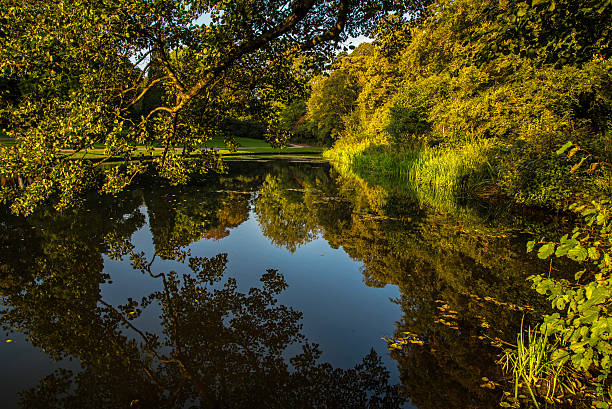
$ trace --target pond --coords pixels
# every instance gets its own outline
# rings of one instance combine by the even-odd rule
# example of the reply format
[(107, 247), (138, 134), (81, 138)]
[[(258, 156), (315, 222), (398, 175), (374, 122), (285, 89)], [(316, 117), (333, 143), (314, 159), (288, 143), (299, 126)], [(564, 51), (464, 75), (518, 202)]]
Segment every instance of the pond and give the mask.
[[(554, 216), (525, 214), (507, 209), (454, 202), (451, 206), (426, 202), (413, 191), (370, 184), (355, 175), (340, 172), (321, 160), (257, 160), (229, 162), (229, 173), (209, 177), (186, 186), (175, 187), (144, 179), (131, 189), (116, 196), (90, 196), (80, 208), (61, 213), (45, 208), (25, 220), (0, 209), (0, 281), (2, 336), (0, 349), (2, 407), (47, 408), (319, 407), (498, 408), (503, 375), (496, 364), (503, 342), (512, 342), (522, 322), (547, 306), (524, 280), (530, 274), (547, 270), (549, 265), (525, 254), (525, 242), (533, 235), (555, 232), (564, 221)], [(401, 348), (389, 348), (400, 339)]]

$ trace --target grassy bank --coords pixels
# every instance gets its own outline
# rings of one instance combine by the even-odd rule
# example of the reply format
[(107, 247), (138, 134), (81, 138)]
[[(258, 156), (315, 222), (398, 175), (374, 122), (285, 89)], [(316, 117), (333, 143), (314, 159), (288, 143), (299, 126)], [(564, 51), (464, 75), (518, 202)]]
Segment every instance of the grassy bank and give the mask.
[(324, 157), (332, 162), (336, 167), (345, 171), (351, 170), (365, 178), (380, 183), (385, 179), (397, 180), (418, 190), (430, 190), (444, 192), (445, 194), (465, 195), (477, 188), (493, 183), (496, 178), (496, 172), (490, 158), (494, 157), (495, 144), (486, 140), (468, 144), (460, 148), (454, 147), (430, 147), (425, 145), (417, 147), (400, 147), (388, 145), (370, 145), (364, 144), (347, 148), (336, 147), (324, 153)]

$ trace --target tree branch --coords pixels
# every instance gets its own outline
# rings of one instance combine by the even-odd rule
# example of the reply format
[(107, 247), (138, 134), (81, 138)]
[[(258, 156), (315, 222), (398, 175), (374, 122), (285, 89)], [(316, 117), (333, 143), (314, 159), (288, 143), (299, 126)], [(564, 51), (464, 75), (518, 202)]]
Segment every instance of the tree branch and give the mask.
[(168, 76), (163, 76), (165, 77), (160, 77), (153, 80), (141, 91), (141, 93), (136, 96), (130, 103), (122, 109), (122, 111), (126, 111), (133, 106), (141, 99), (142, 99), (151, 88), (158, 83), (169, 78)]
[[(180, 110), (186, 103), (196, 96), (219, 75), (224, 72), (239, 59), (243, 56), (261, 48), (273, 40), (288, 32), (307, 16), (310, 10), (314, 7), (316, 0), (303, 0), (295, 6), (293, 12), (275, 27), (263, 33), (258, 37), (247, 41), (228, 53), (226, 57), (212, 70), (206, 76), (180, 95), (177, 101), (176, 111)], [(347, 1), (343, 0), (343, 3)]]
[[(245, 40), (243, 43), (232, 48), (220, 62), (191, 87), (187, 88), (179, 80), (172, 66), (171, 62), (162, 42), (159, 37), (155, 38), (161, 48), (160, 53), (157, 57), (164, 67), (170, 78), (177, 87), (178, 91), (176, 102), (173, 106), (156, 107), (146, 116), (145, 121), (152, 117), (156, 113), (162, 111), (168, 112), (174, 120), (175, 116), (188, 103), (205, 89), (214, 85), (222, 78), (229, 68), (241, 58), (264, 47), (272, 41), (288, 33), (307, 16), (316, 4), (318, 0), (296, 0), (293, 7), (293, 11), (282, 21), (257, 37)], [(310, 49), (326, 41), (337, 39), (344, 29), (347, 23), (350, 7), (350, 0), (339, 0), (335, 24), (323, 33), (301, 44), (294, 50), (288, 51), (287, 55), (297, 51)], [(165, 148), (162, 163), (165, 158), (166, 149)]]

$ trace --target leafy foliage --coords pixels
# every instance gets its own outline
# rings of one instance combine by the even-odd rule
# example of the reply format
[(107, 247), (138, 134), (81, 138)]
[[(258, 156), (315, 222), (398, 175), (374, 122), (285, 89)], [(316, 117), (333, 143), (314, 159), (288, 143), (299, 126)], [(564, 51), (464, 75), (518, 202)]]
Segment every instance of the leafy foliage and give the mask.
[[(583, 264), (583, 268), (575, 273), (575, 283), (565, 280), (560, 280), (541, 274), (530, 276), (533, 288), (539, 293), (546, 296), (557, 312), (545, 315), (539, 329), (543, 337), (554, 340), (555, 347), (546, 351), (546, 358), (552, 362), (555, 373), (562, 369), (566, 376), (570, 365), (581, 374), (592, 373), (588, 378), (593, 379), (586, 382), (596, 395), (595, 403), (602, 407), (607, 407), (612, 401), (612, 395), (609, 390), (609, 380), (612, 367), (612, 347), (609, 342), (612, 337), (609, 304), (612, 294), (610, 275), (612, 271), (612, 234), (611, 226), (612, 214), (609, 200), (580, 205), (573, 205), (569, 208), (583, 217), (586, 224), (574, 228), (571, 235), (565, 235), (557, 242), (539, 242), (531, 241), (526, 245), (529, 252), (537, 250), (538, 257), (544, 259), (565, 257)], [(542, 376), (550, 376), (552, 369), (548, 369)], [(578, 392), (569, 387), (569, 391), (574, 394)]]
[[(338, 42), (371, 29), (377, 18), (391, 10), (402, 10), (413, 5), (409, 1), (281, 0), (249, 2), (165, 0), (79, 1), (66, 2), (3, 0), (0, 5), (3, 11), (0, 38), (0, 77), (2, 81), (0, 116), (4, 135), (15, 142), (12, 146), (0, 148), (0, 174), (6, 177), (32, 177), (33, 182), (19, 190), (0, 191), (0, 200), (12, 205), (15, 212), (27, 214), (39, 203), (53, 197), (59, 208), (67, 208), (83, 191), (100, 185), (93, 175), (103, 160), (94, 162), (83, 160), (82, 151), (97, 145), (104, 145), (106, 157), (120, 156), (133, 161), (134, 144), (160, 144), (165, 151), (154, 164), (160, 175), (178, 183), (184, 182), (191, 173), (214, 170), (215, 155), (193, 153), (207, 139), (218, 134), (218, 126), (224, 119), (255, 110), (269, 124), (266, 134), (273, 143), (283, 143), (286, 137), (275, 124), (273, 101), (285, 101), (298, 89), (303, 80), (294, 69), (293, 58), (298, 56), (314, 67), (320, 66), (334, 51)], [(107, 191), (117, 191), (143, 168), (138, 167), (120, 169), (123, 177), (103, 171)]]
[[(495, 183), (501, 191), (520, 203), (561, 208), (572, 202), (577, 195), (587, 192), (593, 199), (610, 194), (610, 165), (604, 165), (612, 155), (610, 124), (612, 112), (610, 51), (607, 40), (612, 23), (609, 1), (591, 1), (579, 6), (574, 2), (507, 2), (463, 0), (436, 2), (429, 7), (427, 15), (412, 25), (395, 15), (387, 32), (383, 30), (368, 56), (351, 59), (352, 53), (333, 72), (349, 72), (352, 64), (360, 88), (353, 110), (335, 121), (334, 128), (342, 130), (334, 149), (348, 158), (358, 145), (392, 145), (387, 154), (402, 156), (405, 145), (419, 153), (420, 145), (439, 146), (446, 151), (453, 152), (484, 140), (493, 140), (498, 149), (483, 153), (482, 161), (494, 166)], [(568, 139), (579, 147), (571, 156), (554, 154)], [(394, 29), (401, 47), (392, 55), (385, 48)], [(580, 168), (573, 169), (576, 157), (583, 161)]]

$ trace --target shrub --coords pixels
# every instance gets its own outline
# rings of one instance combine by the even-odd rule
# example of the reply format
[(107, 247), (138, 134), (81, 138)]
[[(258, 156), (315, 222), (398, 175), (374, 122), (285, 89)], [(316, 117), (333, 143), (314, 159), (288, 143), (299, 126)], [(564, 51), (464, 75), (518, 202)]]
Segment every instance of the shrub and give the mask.
[[(578, 205), (574, 203), (569, 209), (584, 217), (584, 223), (575, 227), (571, 235), (566, 234), (557, 241), (532, 241), (527, 244), (527, 251), (537, 251), (538, 258), (566, 257), (581, 264), (581, 269), (576, 272), (573, 283), (568, 280), (551, 278), (549, 273), (531, 276), (527, 279), (531, 281), (535, 290), (549, 299), (555, 312), (544, 316), (539, 328), (538, 342), (533, 345), (548, 345), (545, 350), (533, 348), (506, 351), (506, 356), (515, 362), (522, 352), (525, 356), (523, 361), (549, 362), (548, 366), (544, 367), (531, 382), (522, 384), (537, 394), (537, 389), (531, 388), (541, 380), (552, 376), (555, 380), (560, 376), (566, 379), (559, 392), (568, 392), (573, 399), (578, 390), (571, 385), (583, 384), (587, 391), (584, 396), (592, 395), (592, 404), (598, 408), (609, 408), (612, 401), (609, 379), (612, 368), (612, 316), (610, 308), (612, 297), (612, 215), (612, 202), (605, 200)], [(517, 391), (519, 382), (526, 379), (520, 378), (515, 379)]]

